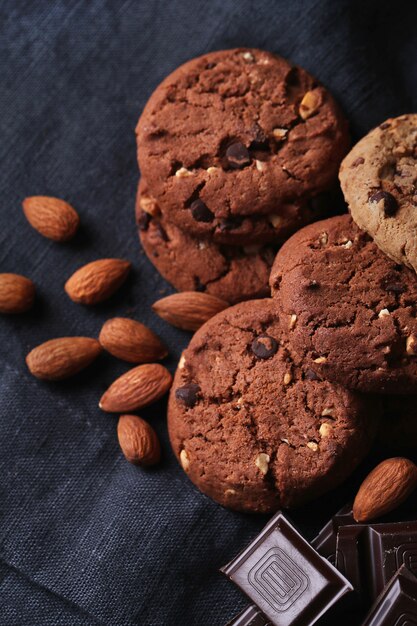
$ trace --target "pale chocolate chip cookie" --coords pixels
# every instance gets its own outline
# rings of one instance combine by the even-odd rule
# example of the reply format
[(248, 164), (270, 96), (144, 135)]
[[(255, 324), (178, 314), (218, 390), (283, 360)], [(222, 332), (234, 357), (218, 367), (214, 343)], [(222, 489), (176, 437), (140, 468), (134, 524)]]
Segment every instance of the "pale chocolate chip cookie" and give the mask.
[(340, 170), (340, 179), (345, 198), (353, 218), (360, 228), (369, 233), (381, 250), (398, 263), (403, 263), (417, 271), (417, 114), (409, 114), (388, 120), (373, 130), (357, 143), (342, 163)]

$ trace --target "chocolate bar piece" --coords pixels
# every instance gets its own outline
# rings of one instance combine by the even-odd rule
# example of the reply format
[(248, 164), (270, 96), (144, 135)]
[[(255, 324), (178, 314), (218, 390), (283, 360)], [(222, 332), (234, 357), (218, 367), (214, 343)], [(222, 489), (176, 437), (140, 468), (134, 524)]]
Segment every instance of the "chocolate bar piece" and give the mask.
[(320, 531), (316, 537), (311, 541), (311, 545), (324, 557), (334, 565), (336, 562), (336, 553), (337, 531), (340, 526), (354, 523), (352, 509), (352, 505), (348, 504), (338, 511), (326, 524)]
[(234, 618), (228, 622), (226, 626), (270, 626), (271, 622), (263, 615), (255, 605), (251, 605), (245, 609)]
[(403, 565), (397, 573), (391, 580), (374, 604), (370, 612), (361, 626), (417, 626), (417, 578)]
[(270, 521), (250, 545), (221, 570), (227, 576), (254, 602), (274, 626), (308, 626), (313, 624), (344, 595), (352, 590), (352, 586), (325, 558), (321, 557), (290, 523), (280, 511)]
[(364, 599), (368, 597), (375, 599), (398, 569), (403, 563), (412, 573), (417, 574), (417, 521), (404, 522), (382, 523), (368, 525), (364, 524), (340, 527), (338, 531), (337, 546), (336, 566), (348, 579)]

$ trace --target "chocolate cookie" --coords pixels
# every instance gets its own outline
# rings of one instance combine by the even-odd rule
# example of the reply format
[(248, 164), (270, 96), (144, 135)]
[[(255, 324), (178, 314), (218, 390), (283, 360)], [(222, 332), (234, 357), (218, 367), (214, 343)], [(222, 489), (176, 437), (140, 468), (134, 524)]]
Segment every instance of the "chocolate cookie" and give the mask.
[(141, 171), (167, 218), (192, 234), (199, 236), (211, 233), (216, 237), (235, 229), (235, 220), (248, 215), (275, 215), (289, 220), (295, 206), (327, 189), (335, 180), (340, 162), (348, 148), (347, 124), (330, 94), (305, 71), (270, 53), (251, 49), (235, 49), (210, 53), (190, 61), (177, 69), (158, 86), (148, 102), (137, 126), (138, 158)]
[(222, 312), (211, 319), (196, 333), (181, 358), (170, 395), (168, 414), (169, 433), (173, 449), (183, 468), (199, 489), (224, 506), (241, 511), (266, 512), (298, 505), (319, 495), (336, 486), (348, 476), (368, 451), (372, 439), (373, 425), (364, 397), (328, 382), (318, 380), (312, 371), (295, 361), (288, 346), (283, 341), (281, 328), (272, 301), (268, 299), (241, 303)]
[[(216, 218), (212, 223), (200, 222), (198, 233), (190, 234), (194, 239), (211, 241), (220, 245), (232, 246), (242, 246), (272, 243), (277, 244), (282, 243), (298, 229), (314, 221), (333, 214), (338, 203), (338, 195), (336, 187), (299, 204), (289, 204), (281, 206), (278, 213), (268, 215), (250, 216), (234, 216), (220, 223)], [(137, 212), (141, 210), (150, 214), (166, 224), (176, 225), (169, 219), (170, 215), (162, 214), (159, 204), (149, 191), (149, 187), (141, 177), (141, 198)], [(193, 228), (188, 228), (184, 223), (180, 230), (185, 233), (193, 232)]]
[[(146, 186), (142, 178), (138, 191), (136, 211), (139, 234), (142, 246), (149, 259), (163, 277), (179, 291), (204, 291), (232, 303), (253, 298), (264, 297), (270, 295), (269, 282), (269, 273), (276, 254), (271, 246), (249, 246), (244, 248), (221, 246), (207, 240), (197, 240), (165, 220), (163, 216), (155, 217), (158, 212), (156, 203), (148, 193)], [(142, 210), (141, 204), (147, 211)]]
[(360, 228), (368, 232), (377, 244), (386, 254), (399, 263), (403, 263), (417, 271), (417, 114), (410, 114), (387, 120), (359, 141), (344, 160), (340, 170), (340, 180), (344, 194), (353, 218)]
[(277, 256), (271, 272), (271, 286), (283, 327), (295, 351), (317, 375), (362, 391), (389, 393), (417, 393), (417, 276), (413, 271), (390, 260), (376, 245), (367, 234), (359, 229), (348, 214), (321, 221), (303, 228), (284, 244)]

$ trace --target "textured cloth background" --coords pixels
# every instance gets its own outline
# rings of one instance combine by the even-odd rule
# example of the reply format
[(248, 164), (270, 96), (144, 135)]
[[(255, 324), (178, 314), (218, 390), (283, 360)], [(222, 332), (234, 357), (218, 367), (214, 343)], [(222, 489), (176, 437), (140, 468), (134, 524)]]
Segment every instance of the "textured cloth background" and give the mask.
[[(185, 60), (210, 50), (246, 45), (273, 50), (310, 70), (335, 94), (349, 117), (355, 139), (389, 116), (417, 110), (417, 6), (414, 1), (389, 3), (340, 0), (311, 1), (243, 0), (102, 0), (57, 2), (4, 0), (0, 4), (0, 134), (1, 192), (0, 271), (23, 273), (36, 282), (38, 295), (35, 311), (20, 317), (0, 318), (0, 623), (5, 626), (70, 626), (103, 624), (108, 626), (221, 625), (247, 603), (241, 594), (216, 571), (264, 525), (265, 519), (226, 511), (197, 492), (177, 465), (167, 442), (164, 402), (140, 413), (154, 424), (164, 447), (164, 462), (153, 471), (143, 471), (126, 463), (116, 441), (116, 418), (101, 412), (96, 404), (106, 386), (129, 367), (107, 355), (73, 381), (57, 384), (39, 383), (28, 374), (23, 358), (30, 349), (48, 338), (66, 335), (96, 336), (104, 320), (113, 315), (132, 315), (155, 329), (170, 347), (172, 369), (189, 336), (168, 326), (151, 313), (150, 303), (171, 291), (139, 250), (134, 221), (134, 200), (137, 181), (134, 128), (145, 101), (162, 78)], [(62, 290), (66, 278), (79, 266), (98, 257), (118, 256), (130, 259), (135, 267), (130, 280), (110, 302), (90, 310), (72, 303)], [(42, 238), (28, 226), (21, 209), (21, 199), (34, 194), (56, 195), (72, 202), (81, 215), (82, 229), (74, 241), (61, 246)], [(309, 537), (346, 498), (360, 474), (347, 487), (292, 516)]]

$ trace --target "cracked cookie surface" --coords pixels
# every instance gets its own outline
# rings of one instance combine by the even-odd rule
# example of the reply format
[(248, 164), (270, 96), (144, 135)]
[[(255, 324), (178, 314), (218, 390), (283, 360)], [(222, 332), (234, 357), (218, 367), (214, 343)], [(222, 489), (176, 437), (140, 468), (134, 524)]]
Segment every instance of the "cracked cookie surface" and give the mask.
[(326, 492), (344, 480), (368, 452), (373, 436), (373, 420), (363, 397), (338, 385), (318, 380), (311, 371), (295, 361), (282, 337), (282, 331), (271, 299), (243, 302), (222, 312), (207, 322), (194, 336), (181, 358), (170, 395), (168, 413), (168, 428), (173, 449), (184, 470), (201, 491), (226, 507), (242, 511), (267, 512), (300, 504)]
[(335, 180), (340, 162), (348, 149), (347, 124), (330, 94), (305, 71), (270, 53), (251, 49), (236, 49), (210, 53), (190, 61), (177, 69), (158, 86), (146, 105), (137, 127), (138, 158), (141, 171), (166, 216), (184, 229), (196, 235), (228, 233), (233, 229), (235, 216), (277, 214), (289, 219), (295, 206), (329, 188)]
[(277, 254), (271, 273), (270, 284), (284, 330), (293, 348), (309, 367), (322, 377), (360, 391), (400, 394), (417, 393), (417, 277), (414, 271), (391, 260), (383, 253), (364, 231), (360, 230), (348, 214), (317, 222), (302, 229), (286, 242)]
[(417, 271), (417, 114), (409, 114), (388, 120), (373, 130), (357, 143), (342, 163), (340, 171), (340, 179), (345, 198), (353, 218), (360, 228), (368, 232), (377, 244), (386, 254), (399, 263), (403, 263)]
[(207, 240), (197, 240), (163, 218), (155, 209), (150, 209), (157, 213), (156, 217), (141, 209), (141, 202), (149, 210), (151, 206), (156, 207), (155, 201), (149, 195), (145, 184), (142, 179), (138, 190), (136, 213), (139, 235), (142, 246), (149, 259), (163, 277), (179, 291), (202, 291), (218, 297), (232, 304), (244, 300), (270, 295), (269, 280), (270, 271), (275, 255), (273, 247), (265, 246), (228, 247), (219, 245)]

